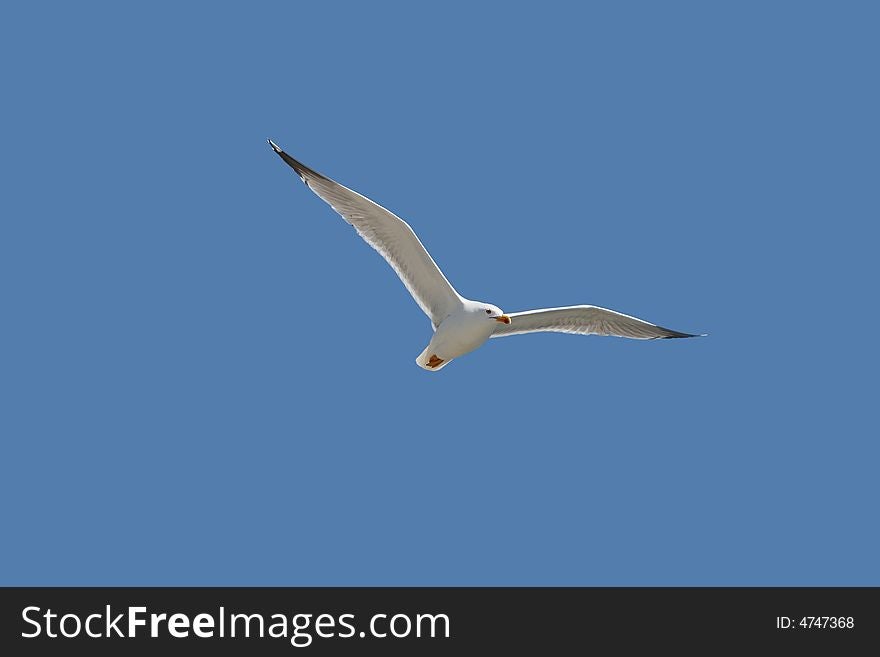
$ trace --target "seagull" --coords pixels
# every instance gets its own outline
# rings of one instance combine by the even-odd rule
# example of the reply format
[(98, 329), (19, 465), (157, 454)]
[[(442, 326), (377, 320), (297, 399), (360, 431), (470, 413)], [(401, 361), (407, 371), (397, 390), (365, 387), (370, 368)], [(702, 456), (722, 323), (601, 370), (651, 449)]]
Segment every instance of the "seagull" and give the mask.
[(431, 320), (434, 332), (429, 343), (416, 359), (418, 366), (429, 371), (439, 371), (455, 359), (476, 349), (492, 338), (537, 332), (607, 335), (637, 339), (691, 338), (701, 336), (671, 330), (628, 315), (597, 306), (585, 305), (539, 309), (506, 314), (497, 305), (463, 298), (449, 282), (409, 225), (396, 215), (369, 199), (308, 167), (289, 155), (269, 139), (268, 144), (298, 175), (311, 190), (334, 209), (372, 247), (380, 253), (397, 274), (418, 305)]

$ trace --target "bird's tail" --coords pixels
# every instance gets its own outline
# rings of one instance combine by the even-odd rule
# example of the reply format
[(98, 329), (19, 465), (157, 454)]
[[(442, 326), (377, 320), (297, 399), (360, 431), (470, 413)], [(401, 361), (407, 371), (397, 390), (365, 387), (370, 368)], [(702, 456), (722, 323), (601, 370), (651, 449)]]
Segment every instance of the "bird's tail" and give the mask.
[(419, 355), (416, 360), (417, 365), (422, 368), (429, 371), (438, 371), (450, 363), (452, 359), (447, 360), (439, 358), (434, 351), (434, 346), (430, 343)]

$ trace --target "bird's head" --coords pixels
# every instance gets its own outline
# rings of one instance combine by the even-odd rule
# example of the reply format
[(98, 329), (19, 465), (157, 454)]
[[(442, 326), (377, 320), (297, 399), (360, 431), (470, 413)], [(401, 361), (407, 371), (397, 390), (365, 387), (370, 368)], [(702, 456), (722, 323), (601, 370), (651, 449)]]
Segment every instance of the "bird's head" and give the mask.
[(509, 316), (503, 313), (501, 309), (496, 306), (489, 304), (481, 304), (478, 312), (484, 315), (490, 320), (500, 322), (506, 324), (510, 324), (511, 320)]

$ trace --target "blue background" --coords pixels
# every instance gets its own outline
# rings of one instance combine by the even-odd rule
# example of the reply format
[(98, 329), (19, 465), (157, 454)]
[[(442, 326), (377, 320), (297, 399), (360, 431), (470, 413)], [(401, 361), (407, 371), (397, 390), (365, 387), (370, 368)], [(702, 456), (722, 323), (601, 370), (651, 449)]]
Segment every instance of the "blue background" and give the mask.
[[(620, 3), (507, 5), (372, 3), (153, 3), (134, 6), (109, 3), (7, 3), (0, 24), (3, 74), (0, 269), (2, 320), (0, 492), (3, 584), (439, 584), (680, 585), (879, 584), (877, 385), (878, 10), (870, 3)], [(267, 136), (305, 162), (407, 218), (461, 294), (512, 310), (579, 303), (598, 304), (710, 338), (648, 342), (548, 334), (495, 340), (434, 375), (413, 362), (430, 338), (430, 324), (385, 263), (271, 153)]]

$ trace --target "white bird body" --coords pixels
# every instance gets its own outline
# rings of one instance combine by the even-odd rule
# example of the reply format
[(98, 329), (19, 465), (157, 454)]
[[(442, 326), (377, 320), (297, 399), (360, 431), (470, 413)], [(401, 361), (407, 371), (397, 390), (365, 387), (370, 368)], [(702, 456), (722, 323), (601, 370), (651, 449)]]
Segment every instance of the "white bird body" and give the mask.
[[(416, 363), (424, 369), (434, 371), (441, 369), (453, 359), (464, 355), (480, 347), (492, 336), (498, 322), (510, 321), (498, 308), (489, 304), (463, 299), (461, 306), (440, 323), (427, 347), (416, 359)], [(485, 312), (491, 310), (491, 314)]]
[(600, 307), (584, 305), (535, 310), (506, 314), (496, 306), (463, 298), (451, 285), (408, 224), (385, 208), (300, 163), (269, 140), (271, 147), (299, 176), (303, 182), (353, 226), (365, 241), (381, 254), (398, 275), (419, 306), (431, 320), (435, 332), (427, 347), (416, 359), (418, 366), (430, 371), (438, 371), (454, 359), (477, 349), (490, 338), (544, 331), (584, 334), (611, 335), (636, 339), (684, 338), (697, 336), (667, 329), (640, 319)]

